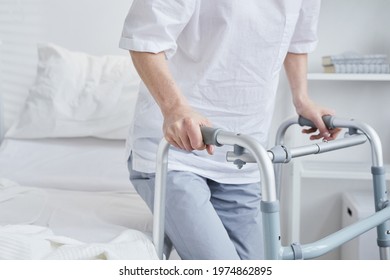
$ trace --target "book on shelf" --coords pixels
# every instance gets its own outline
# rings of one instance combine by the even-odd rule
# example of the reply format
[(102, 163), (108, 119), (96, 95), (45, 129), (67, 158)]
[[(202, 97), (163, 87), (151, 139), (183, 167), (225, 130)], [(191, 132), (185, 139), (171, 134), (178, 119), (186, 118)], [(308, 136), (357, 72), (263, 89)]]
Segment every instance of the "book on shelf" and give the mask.
[(346, 63), (342, 64), (338, 64), (328, 65), (323, 66), (324, 72), (325, 73), (340, 73), (361, 74), (389, 74), (390, 72), (390, 65), (387, 63), (382, 63), (378, 64), (374, 63), (367, 63), (363, 64), (363, 63), (358, 64), (350, 63)]
[(387, 55), (385, 54), (363, 54), (365, 55), (354, 53), (343, 53), (345, 54), (323, 56), (322, 59), (322, 64), (323, 66), (327, 66), (337, 64), (382, 64), (387, 63)]

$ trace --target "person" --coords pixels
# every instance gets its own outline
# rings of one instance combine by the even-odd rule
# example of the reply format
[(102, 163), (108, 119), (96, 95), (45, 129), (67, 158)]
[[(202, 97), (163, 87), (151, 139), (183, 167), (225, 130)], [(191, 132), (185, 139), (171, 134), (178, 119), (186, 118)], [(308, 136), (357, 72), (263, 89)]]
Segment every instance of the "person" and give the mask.
[(306, 129), (304, 133), (311, 133), (311, 139), (322, 139), (331, 140), (337, 136), (337, 131), (327, 129), (321, 117), (334, 112), (316, 104), (309, 98), (306, 78), (307, 70), (307, 54), (315, 49), (317, 41), (316, 31), (320, 4), (320, 0), (279, 0), (267, 1), (249, 0), (245, 1), (229, 0), (134, 0), (125, 21), (119, 47), (129, 50), (134, 64), (142, 80), (132, 128), (128, 141), (130, 179), (137, 191), (153, 211), (153, 203), (155, 162), (158, 144), (163, 137), (172, 145), (169, 155), (169, 170), (167, 179), (166, 234), (182, 259), (263, 259), (260, 205), (261, 195), (259, 186), (260, 176), (255, 164), (248, 164), (241, 170), (224, 160), (228, 147), (215, 148), (202, 142), (200, 126), (211, 126), (250, 135), (266, 146), (270, 124), (272, 119), (279, 74), (284, 64), (292, 94), (292, 100), (298, 114), (310, 119), (318, 128), (318, 133), (314, 133), (315, 129)]

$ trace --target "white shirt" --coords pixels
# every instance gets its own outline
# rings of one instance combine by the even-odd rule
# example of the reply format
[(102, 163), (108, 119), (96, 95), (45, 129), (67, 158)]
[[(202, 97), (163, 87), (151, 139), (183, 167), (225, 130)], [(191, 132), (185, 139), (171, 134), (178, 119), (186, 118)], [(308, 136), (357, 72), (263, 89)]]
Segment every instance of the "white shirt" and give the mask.
[[(164, 51), (173, 75), (182, 92), (194, 109), (209, 119), (214, 126), (226, 130), (253, 136), (266, 147), (268, 136), (268, 132), (272, 117), (279, 74), (287, 52), (307, 53), (313, 50), (317, 42), (316, 30), (320, 4), (320, 0), (161, 0), (135, 0), (126, 19), (120, 41), (120, 47), (125, 49), (157, 53)], [(133, 169), (143, 172), (154, 172), (157, 146), (163, 136), (162, 129), (163, 118), (160, 110), (143, 83), (140, 89), (133, 129), (129, 135), (128, 144), (133, 156)], [(215, 148), (215, 155), (211, 156), (204, 151), (195, 151), (191, 153), (172, 148), (169, 154), (169, 169), (191, 171), (221, 183), (250, 183), (260, 181), (256, 164), (247, 164), (240, 171), (231, 163), (226, 162), (225, 153), (233, 147)]]

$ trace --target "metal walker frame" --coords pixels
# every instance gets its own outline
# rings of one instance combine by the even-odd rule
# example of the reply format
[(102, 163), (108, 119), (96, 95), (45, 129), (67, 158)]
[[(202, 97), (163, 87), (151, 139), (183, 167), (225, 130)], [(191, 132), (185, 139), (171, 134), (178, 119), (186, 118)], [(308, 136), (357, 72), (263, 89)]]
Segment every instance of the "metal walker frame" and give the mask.
[[(212, 128), (202, 127), (204, 143), (217, 146), (229, 145), (234, 147), (232, 152), (227, 153), (227, 161), (232, 162), (240, 168), (246, 163), (257, 163), (260, 172), (262, 197), (261, 205), (263, 230), (264, 255), (266, 259), (282, 259), (286, 260), (303, 259), (312, 259), (323, 255), (371, 229), (377, 226), (377, 241), (381, 259), (390, 260), (390, 205), (387, 195), (385, 172), (383, 164), (382, 147), (380, 139), (375, 130), (366, 124), (358, 121), (329, 116), (324, 116), (323, 120), (328, 128), (348, 128), (348, 131), (343, 138), (327, 142), (322, 142), (294, 148), (289, 148), (283, 145), (284, 136), (288, 128), (295, 124), (314, 127), (313, 123), (301, 117), (296, 117), (289, 119), (281, 124), (276, 134), (276, 145), (268, 151), (263, 147), (252, 137)], [(280, 235), (280, 215), (278, 193), (275, 180), (278, 169), (274, 167), (273, 163), (287, 163), (293, 158), (313, 154), (317, 154), (363, 144), (368, 140), (371, 146), (372, 164), (371, 170), (373, 181), (374, 200), (376, 212), (370, 216), (312, 243), (306, 244), (293, 243), (289, 246), (282, 246)], [(168, 153), (170, 145), (164, 138), (160, 143), (157, 156), (153, 225), (153, 241), (159, 258), (163, 259), (166, 184), (166, 176), (168, 169)]]

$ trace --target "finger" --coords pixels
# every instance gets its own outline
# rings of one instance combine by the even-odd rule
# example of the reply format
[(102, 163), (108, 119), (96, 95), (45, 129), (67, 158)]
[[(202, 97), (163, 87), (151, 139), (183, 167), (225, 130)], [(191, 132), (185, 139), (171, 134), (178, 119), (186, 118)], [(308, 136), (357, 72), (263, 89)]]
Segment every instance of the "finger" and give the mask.
[(193, 121), (192, 121), (187, 124), (186, 124), (188, 131), (188, 135), (190, 143), (191, 148), (197, 150), (202, 150), (206, 149), (206, 146), (203, 141), (201, 130), (199, 125), (194, 123)]
[(179, 138), (182, 145), (182, 149), (186, 150), (187, 151), (192, 151), (193, 149), (191, 145), (191, 143), (188, 135), (186, 130), (184, 129), (180, 131), (180, 133)]
[(325, 140), (333, 140), (332, 137), (332, 132), (328, 128), (324, 122), (323, 119), (324, 116), (330, 116), (335, 115), (335, 111), (330, 109), (325, 108), (325, 109), (322, 110), (321, 118), (321, 122), (320, 122), (322, 127), (321, 129), (319, 128), (320, 131)]
[(323, 136), (319, 133), (320, 134), (312, 135), (310, 136), (310, 140), (317, 140), (323, 138)]
[(331, 135), (331, 134), (322, 119), (322, 118), (314, 120), (314, 123), (318, 129), (319, 131), (319, 135), (325, 139), (328, 140)]
[(193, 150), (191, 147), (189, 139), (184, 127), (183, 127), (176, 124), (167, 128), (166, 132), (165, 133), (165, 137), (169, 143), (177, 148), (188, 151), (192, 151)]
[(175, 141), (177, 144), (177, 146), (179, 149), (186, 150), (185, 145), (183, 143), (181, 138), (179, 137), (180, 138), (176, 138)]
[(180, 145), (174, 140), (173, 139), (173, 138), (166, 136), (165, 137), (166, 141), (171, 145), (179, 149), (181, 149)]
[(343, 130), (340, 128), (336, 128), (331, 130), (330, 131), (331, 135), (328, 140), (334, 140), (338, 137), (339, 133)]
[(310, 128), (308, 129), (302, 129), (302, 133), (309, 134), (313, 133), (317, 131), (317, 128)]
[(214, 149), (215, 149), (214, 145), (206, 145), (206, 149), (209, 155), (213, 155), (214, 153)]

